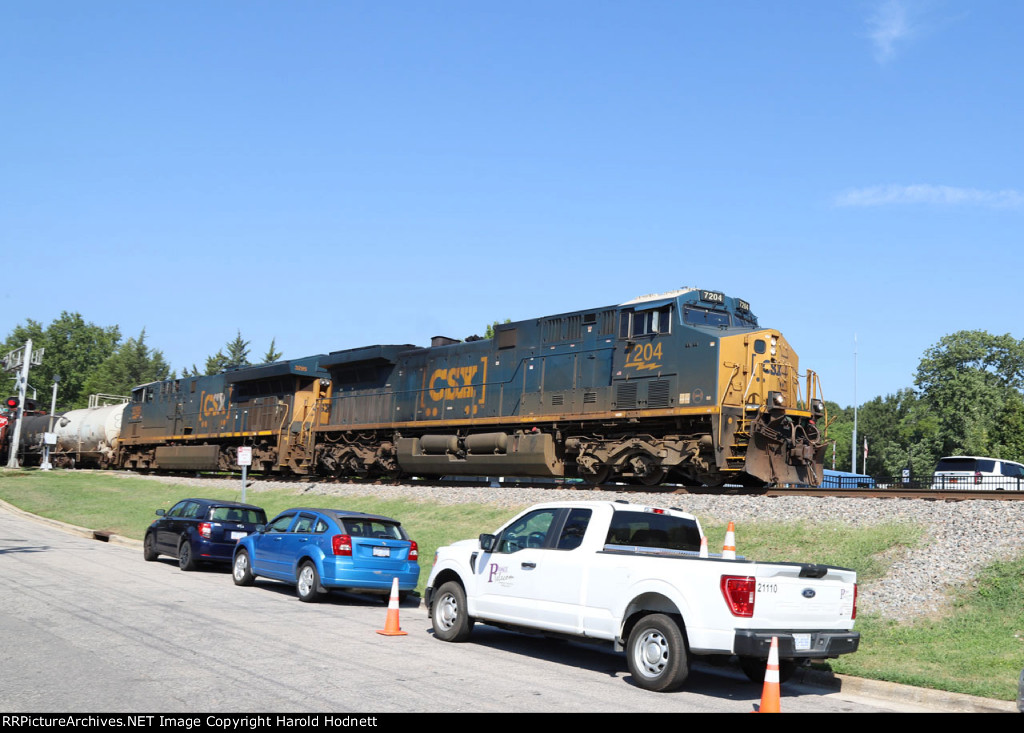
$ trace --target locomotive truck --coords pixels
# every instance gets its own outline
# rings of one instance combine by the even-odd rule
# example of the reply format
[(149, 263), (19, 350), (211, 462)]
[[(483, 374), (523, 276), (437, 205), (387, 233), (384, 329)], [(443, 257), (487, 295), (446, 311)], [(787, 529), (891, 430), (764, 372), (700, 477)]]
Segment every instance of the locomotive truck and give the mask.
[(497, 325), (493, 338), (461, 341), (435, 336), (430, 346), (376, 345), (228, 371), (213, 376), (180, 378), (136, 387), (123, 415), (118, 465), (136, 469), (230, 470), (240, 445), (253, 447), (253, 470), (339, 476), (522, 476), (632, 482), (653, 486), (667, 480), (693, 485), (817, 484), (821, 479), (826, 411), (815, 372), (800, 373), (797, 354), (778, 330), (761, 328), (748, 302), (714, 291), (688, 288), (613, 305)]

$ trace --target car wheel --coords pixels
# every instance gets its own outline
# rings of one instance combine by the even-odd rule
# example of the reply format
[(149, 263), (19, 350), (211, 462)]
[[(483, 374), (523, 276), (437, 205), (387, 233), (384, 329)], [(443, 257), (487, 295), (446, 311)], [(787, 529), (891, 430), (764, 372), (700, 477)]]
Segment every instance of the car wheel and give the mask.
[(236, 585), (243, 586), (250, 586), (254, 584), (255, 577), (252, 571), (251, 564), (247, 550), (239, 550), (236, 554), (233, 562), (232, 571), (233, 580)]
[(318, 600), (320, 583), (319, 575), (314, 564), (310, 562), (306, 562), (300, 568), (298, 573), (296, 586), (299, 599), (304, 602), (314, 602)]
[(191, 547), (191, 544), (188, 538), (183, 538), (178, 551), (178, 560), (179, 568), (184, 571), (192, 571), (196, 569), (198, 564)]
[(678, 688), (686, 679), (689, 669), (685, 641), (679, 626), (671, 617), (663, 614), (651, 614), (641, 619), (630, 633), (627, 645), (627, 665), (637, 685), (651, 691), (668, 691)]
[[(739, 657), (739, 663), (741, 668), (745, 675), (751, 682), (758, 683), (763, 683), (765, 677), (767, 665), (767, 660), (763, 658), (749, 657)], [(798, 660), (788, 659), (779, 660), (779, 682), (783, 683), (787, 681), (792, 677), (799, 665)]]
[(159, 554), (155, 549), (155, 536), (151, 533), (145, 535), (143, 549), (144, 559), (151, 562), (157, 560)]
[(467, 614), (466, 596), (463, 588), (457, 581), (449, 581), (440, 587), (434, 600), (431, 612), (432, 623), (435, 636), (443, 641), (456, 642), (462, 642), (468, 639), (473, 626), (475, 622)]

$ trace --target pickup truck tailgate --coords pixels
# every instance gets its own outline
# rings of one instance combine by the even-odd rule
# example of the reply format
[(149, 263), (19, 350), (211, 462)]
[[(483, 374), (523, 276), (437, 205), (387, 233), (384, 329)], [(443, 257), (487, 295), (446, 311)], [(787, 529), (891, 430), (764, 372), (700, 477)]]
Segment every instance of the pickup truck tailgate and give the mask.
[(770, 564), (757, 567), (756, 571), (755, 602), (751, 627), (799, 629), (849, 629), (852, 624), (855, 594), (855, 571), (817, 565), (789, 564)]

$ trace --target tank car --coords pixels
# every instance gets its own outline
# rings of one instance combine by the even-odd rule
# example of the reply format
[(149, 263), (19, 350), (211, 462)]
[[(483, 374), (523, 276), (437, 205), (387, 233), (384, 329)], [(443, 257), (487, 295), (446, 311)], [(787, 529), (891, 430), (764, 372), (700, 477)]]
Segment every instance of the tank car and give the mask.
[(124, 406), (120, 403), (112, 405), (100, 405), (47, 415), (29, 415), (25, 417), (20, 441), (19, 458), (22, 465), (41, 465), (44, 453), (44, 434), (49, 431), (56, 436), (56, 443), (50, 448), (49, 459), (51, 466), (62, 468), (107, 468), (114, 465)]

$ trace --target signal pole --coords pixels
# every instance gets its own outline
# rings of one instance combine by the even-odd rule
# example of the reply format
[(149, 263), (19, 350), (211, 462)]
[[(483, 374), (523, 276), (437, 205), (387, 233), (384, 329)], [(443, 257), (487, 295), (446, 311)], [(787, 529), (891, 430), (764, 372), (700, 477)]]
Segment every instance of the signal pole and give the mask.
[(18, 468), (18, 453), (24, 410), (30, 365), (41, 365), (44, 349), (33, 352), (31, 339), (28, 339), (23, 347), (9, 353), (6, 360), (7, 369), (12, 370), (20, 367), (21, 371), (17, 378), (18, 406), (15, 426), (9, 448), (8, 468)]

